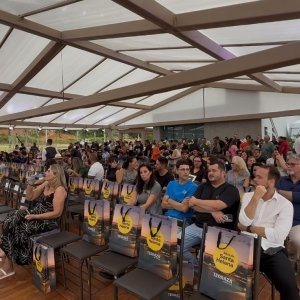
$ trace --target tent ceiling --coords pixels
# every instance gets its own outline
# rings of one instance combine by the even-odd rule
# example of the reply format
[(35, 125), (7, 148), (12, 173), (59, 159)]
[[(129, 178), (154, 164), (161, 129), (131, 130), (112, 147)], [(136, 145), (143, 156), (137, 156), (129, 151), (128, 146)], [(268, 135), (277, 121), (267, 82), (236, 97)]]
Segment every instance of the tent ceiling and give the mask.
[(214, 87), (287, 93), (300, 93), (300, 30), (300, 2), (295, 0), (250, 1), (240, 0), (106, 0), (13, 0), (2, 0), (0, 4), (0, 123), (21, 126), (42, 126), (54, 128), (122, 128), (120, 124), (176, 100), (204, 87)]

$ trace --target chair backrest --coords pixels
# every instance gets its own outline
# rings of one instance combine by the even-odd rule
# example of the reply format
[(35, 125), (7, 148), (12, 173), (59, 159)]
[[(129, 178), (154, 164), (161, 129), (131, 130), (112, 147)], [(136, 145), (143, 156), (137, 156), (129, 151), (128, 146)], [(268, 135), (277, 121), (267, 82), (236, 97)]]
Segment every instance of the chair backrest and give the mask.
[(259, 236), (257, 236), (255, 240), (254, 247), (254, 265), (253, 280), (252, 299), (254, 300), (258, 300), (259, 288), (259, 284), (260, 266), (261, 248), (261, 239), (263, 239)]

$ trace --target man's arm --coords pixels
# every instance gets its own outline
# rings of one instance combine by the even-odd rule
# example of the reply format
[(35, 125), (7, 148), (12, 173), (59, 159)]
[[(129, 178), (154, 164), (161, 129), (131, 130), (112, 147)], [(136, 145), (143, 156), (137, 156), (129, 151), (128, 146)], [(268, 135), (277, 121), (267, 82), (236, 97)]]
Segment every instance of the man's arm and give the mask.
[(187, 201), (183, 201), (182, 203), (176, 201), (172, 199), (167, 195), (166, 194), (163, 198), (162, 203), (161, 205), (163, 209), (175, 209), (182, 212), (187, 212), (189, 208), (188, 203)]
[(226, 203), (221, 200), (209, 200), (198, 199), (194, 196), (188, 199), (189, 208), (190, 207), (192, 207), (195, 211), (202, 212), (209, 212), (207, 213), (213, 212), (220, 211), (228, 207)]
[(253, 220), (255, 216), (255, 214), (259, 200), (264, 196), (267, 191), (265, 187), (263, 186), (256, 186), (255, 192), (254, 193), (249, 203), (245, 208), (245, 210), (244, 210), (246, 215), (249, 219)]

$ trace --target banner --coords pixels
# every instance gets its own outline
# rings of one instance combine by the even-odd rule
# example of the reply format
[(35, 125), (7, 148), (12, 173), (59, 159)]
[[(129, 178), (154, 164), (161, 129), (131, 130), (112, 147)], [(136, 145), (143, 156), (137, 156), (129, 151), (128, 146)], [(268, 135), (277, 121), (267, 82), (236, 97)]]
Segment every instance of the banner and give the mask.
[(252, 299), (252, 278), (253, 264), (254, 236), (240, 234), (237, 232), (215, 227), (208, 227), (205, 242), (205, 250), (203, 259), (201, 280), (200, 285), (200, 292), (214, 299), (221, 299), (221, 297), (228, 297), (233, 300), (238, 299)]
[(85, 201), (84, 208), (83, 239), (93, 243), (97, 245), (104, 245), (107, 243), (109, 234), (110, 224), (110, 202), (104, 200), (100, 200), (86, 199)]
[(177, 269), (177, 219), (168, 218), (163, 216), (154, 216), (146, 214), (142, 222), (139, 256), (138, 266), (143, 269), (148, 270), (167, 280), (176, 275)]
[(137, 186), (125, 183), (122, 186), (119, 202), (121, 204), (135, 205), (137, 201), (137, 196), (136, 187)]
[(33, 265), (32, 280), (35, 286), (39, 289), (45, 293), (48, 293), (56, 288), (56, 278), (55, 267), (54, 250), (53, 248), (37, 242), (35, 242), (33, 248)]
[(143, 217), (145, 213), (144, 209), (137, 206), (134, 206), (117, 204), (115, 207), (111, 229), (111, 232), (109, 240), (109, 248), (113, 251), (132, 257), (136, 257), (138, 255), (139, 237), (141, 230), (141, 225)]

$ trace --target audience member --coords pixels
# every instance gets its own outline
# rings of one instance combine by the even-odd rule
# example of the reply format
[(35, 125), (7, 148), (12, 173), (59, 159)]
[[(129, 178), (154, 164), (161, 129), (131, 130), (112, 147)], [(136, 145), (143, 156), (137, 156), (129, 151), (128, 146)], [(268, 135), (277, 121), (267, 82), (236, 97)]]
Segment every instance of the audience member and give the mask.
[(224, 163), (219, 162), (212, 162), (214, 163), (208, 166), (208, 176), (209, 182), (200, 185), (192, 197), (185, 199), (183, 205), (187, 205), (195, 211), (195, 222), (186, 228), (184, 250), (184, 258), (196, 266), (197, 262), (196, 257), (189, 252), (190, 247), (201, 243), (202, 229), (204, 223), (210, 226), (219, 226), (232, 229), (236, 223), (238, 210), (240, 201), (240, 197), (237, 188), (225, 181), (225, 176), (226, 176)]
[(266, 274), (279, 292), (281, 300), (299, 300), (299, 293), (296, 282), (295, 274), (284, 247), (284, 242), (291, 228), (293, 220), (293, 208), (292, 204), (275, 190), (276, 185), (280, 177), (279, 171), (273, 166), (261, 166), (257, 169), (255, 178), (256, 188), (254, 192), (244, 194), (239, 217), (239, 227), (241, 230), (256, 234), (262, 237), (262, 246), (260, 264), (260, 270)]
[(54, 229), (58, 227), (58, 220), (63, 211), (65, 201), (67, 194), (67, 187), (63, 170), (59, 165), (55, 164), (49, 168), (45, 175), (44, 182), (35, 188), (28, 183), (26, 193), (28, 200), (32, 200), (39, 199), (35, 207), (30, 211), (22, 209), (15, 211), (9, 213), (3, 224), (3, 233), (0, 242), (0, 256), (3, 262), (3, 266), (0, 270), (0, 279), (14, 275), (13, 263), (21, 265), (31, 264), (33, 255), (32, 251), (33, 245), (30, 236)]
[(161, 187), (159, 183), (155, 179), (151, 166), (146, 164), (139, 165), (138, 171), (136, 188), (137, 190), (137, 205), (141, 207), (145, 208), (146, 213), (162, 214), (161, 201)]

